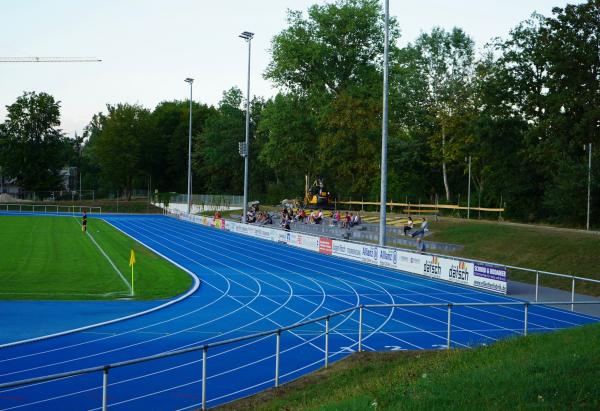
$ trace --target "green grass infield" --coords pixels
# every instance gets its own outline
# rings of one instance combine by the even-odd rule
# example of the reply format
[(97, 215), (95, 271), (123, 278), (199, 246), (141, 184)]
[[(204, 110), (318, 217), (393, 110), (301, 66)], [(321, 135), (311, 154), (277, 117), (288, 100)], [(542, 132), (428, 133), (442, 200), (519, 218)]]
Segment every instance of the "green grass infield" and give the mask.
[(182, 293), (190, 287), (192, 280), (188, 274), (120, 232), (102, 220), (88, 218), (88, 232), (93, 238), (81, 231), (81, 218), (64, 217), (3, 216), (0, 219), (0, 299), (25, 300), (108, 300), (130, 298), (131, 272), (129, 265), (130, 251), (134, 250), (136, 261), (134, 268), (134, 299), (143, 300), (169, 298)]

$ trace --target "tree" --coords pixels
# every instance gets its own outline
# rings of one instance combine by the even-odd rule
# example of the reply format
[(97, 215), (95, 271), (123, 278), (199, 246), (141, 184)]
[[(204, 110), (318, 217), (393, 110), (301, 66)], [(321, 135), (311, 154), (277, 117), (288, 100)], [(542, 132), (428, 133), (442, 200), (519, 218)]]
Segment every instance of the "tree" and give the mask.
[(67, 159), (68, 141), (59, 128), (60, 124), (60, 103), (47, 93), (25, 92), (22, 96), (18, 97), (15, 103), (7, 107), (7, 120), (0, 125), (0, 163), (5, 174), (16, 178), (19, 185), (28, 190), (51, 190), (60, 188), (61, 182), (60, 171), (66, 164)]
[(258, 132), (265, 134), (265, 142), (259, 154), (259, 159), (273, 170), (277, 185), (282, 185), (288, 188), (288, 195), (295, 193), (302, 193), (304, 186), (304, 175), (315, 176), (317, 172), (318, 154), (319, 149), (318, 138), (318, 122), (309, 106), (307, 99), (292, 93), (286, 94), (280, 93), (266, 103), (262, 116)]
[(234, 87), (224, 92), (216, 114), (207, 118), (203, 131), (198, 136), (194, 144), (194, 168), (197, 174), (201, 175), (203, 188), (210, 193), (218, 193), (237, 194), (243, 190), (243, 162), (238, 152), (238, 143), (244, 139), (245, 131), (245, 114), (240, 108), (243, 98), (241, 90)]
[[(152, 126), (154, 130), (155, 142), (153, 146), (146, 149), (147, 158), (154, 185), (160, 190), (183, 192), (187, 192), (187, 168), (189, 129), (189, 101), (166, 101), (159, 104), (152, 113)], [(209, 117), (216, 115), (216, 109), (197, 102), (192, 102), (192, 132), (193, 146), (197, 144), (197, 136), (203, 131), (205, 123)], [(194, 182), (203, 181), (201, 175), (194, 174)], [(193, 172), (198, 173), (198, 168), (194, 167)], [(193, 187), (201, 187), (195, 183)]]
[(455, 28), (448, 32), (441, 28), (434, 28), (430, 34), (424, 33), (416, 40), (414, 47), (419, 55), (418, 65), (423, 77), (427, 82), (427, 95), (426, 105), (439, 127), (437, 132), (432, 137), (433, 149), (442, 166), (442, 172), (446, 201), (450, 202), (450, 191), (447, 166), (448, 161), (457, 159), (457, 152), (456, 147), (452, 147), (452, 137), (463, 132), (461, 120), (472, 107), (472, 93), (470, 89), (474, 70), (474, 41), (460, 29)]
[[(338, 94), (351, 85), (370, 84), (372, 74), (379, 72), (382, 64), (384, 27), (381, 5), (378, 0), (339, 0), (332, 4), (314, 5), (309, 8), (307, 20), (301, 11), (288, 11), (288, 23), (289, 27), (273, 38), (271, 52), (273, 58), (265, 73), (265, 77), (273, 81), (281, 87), (294, 92), (326, 94)], [(399, 35), (396, 22), (392, 19), (390, 26), (390, 43), (394, 44)]]
[(102, 173), (111, 186), (120, 190), (124, 189), (129, 200), (131, 198), (134, 178), (149, 171), (144, 169), (143, 157), (143, 150), (145, 150), (145, 142), (152, 139), (152, 133), (149, 110), (137, 105), (121, 104), (115, 106), (107, 105), (108, 114), (103, 119), (100, 133), (97, 138), (95, 147)]
[[(384, 28), (383, 12), (378, 0), (339, 0), (331, 4), (310, 6), (306, 17), (301, 11), (289, 11), (288, 16), (288, 27), (273, 38), (271, 51), (272, 60), (265, 73), (265, 77), (275, 82), (283, 91), (266, 108), (261, 131), (269, 135), (261, 156), (275, 170), (278, 180), (292, 181), (295, 193), (304, 181), (303, 174), (320, 175), (326, 178), (328, 187), (336, 189), (339, 194), (368, 194), (379, 180), (377, 157), (380, 145), (380, 125)], [(393, 45), (399, 35), (396, 21), (391, 19), (390, 41)]]

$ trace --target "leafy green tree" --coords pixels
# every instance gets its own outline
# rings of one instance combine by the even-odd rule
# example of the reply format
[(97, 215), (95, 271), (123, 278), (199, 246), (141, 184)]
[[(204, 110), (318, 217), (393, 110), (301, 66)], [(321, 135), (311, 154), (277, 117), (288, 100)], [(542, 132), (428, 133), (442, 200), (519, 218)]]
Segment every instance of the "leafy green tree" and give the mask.
[(294, 194), (298, 195), (303, 192), (305, 175), (314, 176), (318, 173), (318, 154), (319, 150), (318, 135), (318, 121), (310, 107), (307, 99), (292, 93), (286, 94), (279, 93), (271, 100), (267, 102), (263, 111), (258, 133), (264, 133), (265, 141), (258, 158), (273, 170), (276, 184), (285, 186), (289, 189), (288, 196)]
[(60, 129), (60, 103), (47, 93), (25, 92), (22, 96), (18, 97), (15, 103), (7, 106), (7, 120), (0, 125), (0, 162), (4, 175), (8, 175), (16, 178), (18, 184), (27, 190), (50, 190), (60, 188), (61, 184), (60, 169), (67, 165), (68, 141)]
[[(275, 36), (272, 42), (272, 60), (264, 75), (281, 88), (283, 92), (265, 108), (265, 120), (261, 127), (262, 132), (269, 129), (268, 140), (261, 155), (274, 170), (278, 180), (285, 179), (290, 181), (296, 193), (304, 182), (304, 174), (320, 175), (326, 178), (326, 184), (340, 195), (357, 194), (369, 194), (379, 181), (377, 157), (380, 145), (382, 68), (384, 23), (381, 5), (375, 0), (339, 0), (331, 4), (310, 6), (306, 15), (299, 11), (289, 11), (287, 28)], [(399, 33), (396, 22), (391, 20), (391, 44), (397, 40)]]
[(209, 193), (216, 193), (239, 194), (243, 189), (243, 162), (238, 150), (238, 142), (244, 141), (245, 131), (245, 114), (241, 107), (243, 98), (241, 90), (233, 88), (224, 92), (223, 96), (216, 113), (207, 119), (203, 130), (198, 136), (194, 144), (194, 168), (196, 173), (202, 177), (201, 185)]
[[(380, 72), (383, 53), (383, 29), (382, 8), (378, 0), (339, 0), (334, 3), (321, 5), (314, 5), (309, 8), (307, 18), (299, 11), (288, 11), (288, 27), (273, 38), (271, 51), (272, 60), (265, 73), (266, 77), (285, 89), (297, 92), (312, 92), (320, 94), (338, 94), (350, 86), (363, 85), (370, 86), (373, 74)], [(393, 44), (399, 35), (396, 22), (392, 19), (390, 43)]]
[[(147, 161), (151, 170), (153, 185), (162, 191), (168, 191), (187, 192), (187, 169), (189, 126), (189, 101), (166, 101), (159, 104), (152, 113), (152, 123), (155, 139), (153, 146), (146, 149)], [(193, 101), (192, 106), (192, 131), (193, 145), (197, 142), (198, 134), (202, 132), (204, 125), (209, 117), (216, 115), (216, 109)], [(194, 174), (194, 191), (202, 187), (197, 183), (202, 181), (202, 175)], [(197, 168), (193, 168), (193, 172), (197, 173)]]
[(450, 202), (450, 189), (448, 175), (448, 162), (455, 161), (460, 157), (460, 144), (456, 144), (465, 130), (462, 121), (473, 108), (473, 96), (471, 87), (474, 71), (474, 42), (462, 29), (455, 28), (448, 32), (441, 28), (434, 28), (430, 34), (426, 33), (421, 34), (413, 46), (418, 53), (418, 66), (423, 77), (427, 82), (426, 106), (438, 127), (438, 131), (431, 136), (432, 147), (434, 155), (441, 164), (446, 201)]
[(103, 118), (101, 131), (97, 138), (95, 149), (100, 167), (106, 181), (110, 183), (112, 187), (125, 191), (127, 198), (131, 198), (134, 178), (149, 170), (144, 170), (143, 155), (146, 140), (151, 140), (153, 131), (151, 127), (150, 111), (138, 105), (122, 104), (107, 105), (108, 114)]

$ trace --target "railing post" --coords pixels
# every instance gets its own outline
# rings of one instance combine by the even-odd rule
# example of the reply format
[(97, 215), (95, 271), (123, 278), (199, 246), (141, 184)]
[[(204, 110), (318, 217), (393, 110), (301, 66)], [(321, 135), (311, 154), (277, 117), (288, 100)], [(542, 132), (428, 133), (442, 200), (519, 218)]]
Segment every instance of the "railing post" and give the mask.
[(529, 304), (530, 303), (526, 302), (524, 304), (524, 335), (527, 336), (528, 332), (528, 310)]
[(571, 311), (574, 311), (574, 306), (573, 302), (575, 301), (575, 276), (572, 276), (572, 282), (571, 299), (571, 303), (572, 301), (571, 307)]
[(202, 395), (201, 409), (204, 411), (206, 410), (206, 395), (207, 365), (206, 367), (207, 361), (207, 352), (208, 348), (206, 345), (203, 347), (202, 354), (202, 391), (201, 395)]
[(447, 329), (447, 349), (449, 350), (451, 347), (451, 319), (452, 307), (452, 303), (448, 303), (448, 310)]
[(102, 410), (105, 411), (107, 410), (108, 392), (107, 394), (108, 384), (108, 375), (109, 369), (110, 368), (106, 367), (103, 370), (103, 376), (102, 397)]
[(358, 347), (358, 352), (362, 352), (362, 335), (363, 315), (363, 305), (361, 304), (359, 308), (359, 320)]
[(277, 330), (276, 337), (276, 356), (275, 361), (276, 359), (275, 366), (275, 387), (279, 387), (279, 377), (280, 355), (280, 346), (281, 330)]
[(329, 344), (329, 322), (330, 318), (328, 315), (325, 322), (325, 368), (328, 368)]
[(535, 301), (538, 302), (538, 298), (539, 282), (539, 271), (536, 271), (536, 275), (535, 290)]

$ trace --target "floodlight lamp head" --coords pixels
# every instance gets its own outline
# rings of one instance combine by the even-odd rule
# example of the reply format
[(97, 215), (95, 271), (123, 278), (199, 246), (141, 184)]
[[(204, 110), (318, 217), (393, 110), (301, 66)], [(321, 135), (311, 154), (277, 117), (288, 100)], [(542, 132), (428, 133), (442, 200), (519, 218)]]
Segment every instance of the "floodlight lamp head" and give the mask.
[(186, 78), (184, 81), (191, 84), (193, 83), (194, 79), (190, 78)]
[(246, 41), (250, 41), (253, 37), (254, 35), (255, 34), (247, 31), (243, 31), (239, 36), (241, 38), (245, 39)]

